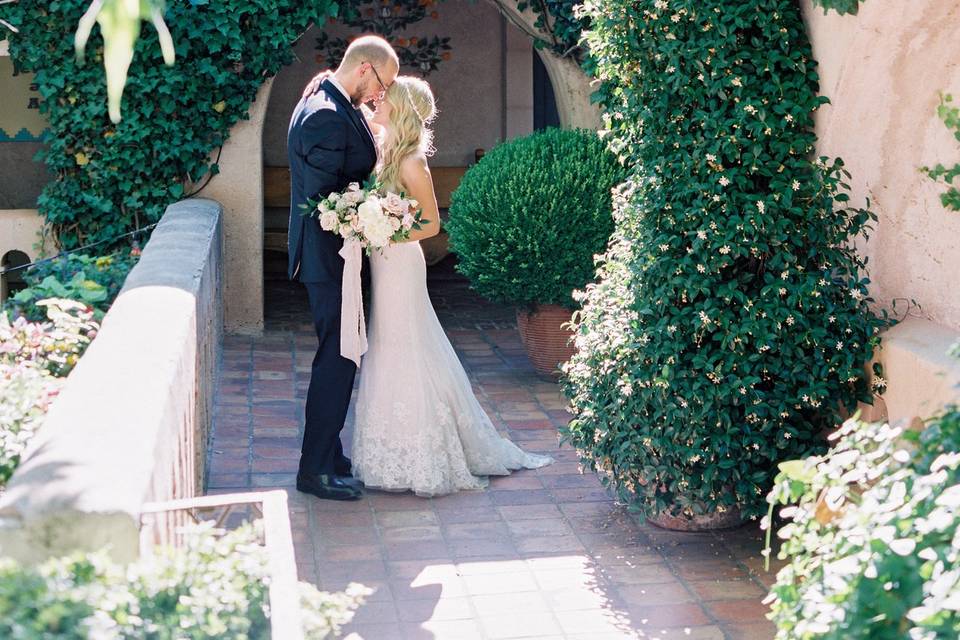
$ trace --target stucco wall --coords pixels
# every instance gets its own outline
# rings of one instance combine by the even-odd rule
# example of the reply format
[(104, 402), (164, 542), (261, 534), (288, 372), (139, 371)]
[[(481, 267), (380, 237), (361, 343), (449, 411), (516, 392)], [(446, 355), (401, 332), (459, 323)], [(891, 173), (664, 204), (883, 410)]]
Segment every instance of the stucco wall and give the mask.
[(940, 91), (960, 95), (960, 3), (944, 0), (918, 0), (909, 3), (874, 0), (863, 3), (857, 16), (824, 15), (822, 10), (812, 8), (810, 0), (803, 1), (815, 54), (820, 64), (821, 92), (832, 100), (818, 115), (819, 151), (825, 155), (842, 157), (852, 175), (852, 202), (859, 207), (868, 198), (880, 221), (863, 251), (869, 256), (873, 295), (883, 304), (912, 298), (923, 306), (915, 314), (960, 330), (960, 292), (955, 279), (960, 270), (960, 213), (945, 210), (937, 199), (943, 188), (919, 172), (917, 167), (939, 163), (951, 165), (960, 158), (960, 146), (936, 115)]
[[(491, 3), (466, 0), (447, 0), (438, 6), (439, 20), (428, 19), (412, 26), (409, 35), (433, 34), (451, 37), (452, 57), (427, 77), (433, 88), (440, 113), (435, 125), (435, 144), (437, 152), (433, 160), (434, 166), (462, 166), (473, 163), (475, 148), (489, 149), (504, 138), (506, 131), (506, 87), (504, 47), (508, 29), (515, 30), (514, 26), (506, 24)], [(267, 116), (264, 134), (264, 162), (270, 166), (286, 166), (286, 136), (289, 118), (305, 84), (320, 69), (332, 63), (327, 60), (322, 66), (316, 62), (314, 49), (317, 31), (315, 26), (303, 36), (296, 46), (298, 60), (281, 71), (276, 77)], [(525, 92), (510, 96), (511, 115), (519, 120), (511, 124), (511, 132), (532, 130), (532, 84), (528, 84)], [(510, 40), (511, 63), (532, 69), (532, 53), (525, 56), (517, 51), (524, 45)], [(323, 25), (331, 35), (346, 33), (341, 26)], [(531, 121), (525, 128), (521, 121), (524, 117)], [(522, 71), (513, 78), (519, 80), (525, 77)]]

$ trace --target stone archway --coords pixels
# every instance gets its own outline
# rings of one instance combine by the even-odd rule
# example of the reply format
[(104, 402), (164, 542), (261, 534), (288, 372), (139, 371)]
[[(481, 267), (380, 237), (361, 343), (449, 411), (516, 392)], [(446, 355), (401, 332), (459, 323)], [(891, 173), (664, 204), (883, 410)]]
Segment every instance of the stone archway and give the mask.
[[(263, 146), (264, 127), (274, 81), (272, 77), (264, 83), (250, 107), (248, 120), (243, 120), (233, 127), (220, 155), (220, 171), (198, 195), (219, 201), (224, 206), (223, 229), (223, 287), (225, 330), (230, 333), (257, 334), (264, 330), (264, 183)], [(537, 51), (543, 62), (554, 90), (561, 127), (597, 129), (600, 125), (599, 110), (589, 101), (592, 90), (588, 77), (574, 60), (557, 56), (546, 50)], [(519, 12), (511, 0), (489, 0), (508, 21), (530, 36), (547, 37), (534, 27), (536, 16), (529, 10)]]
[[(590, 97), (593, 92), (590, 79), (576, 61), (570, 57), (561, 57), (545, 48), (538, 51), (554, 89), (561, 126), (567, 128), (600, 129), (600, 112), (596, 105), (591, 103)], [(493, 5), (511, 22), (530, 37), (550, 41), (550, 36), (534, 26), (538, 17), (529, 7), (523, 11), (517, 10), (516, 0), (487, 0)]]

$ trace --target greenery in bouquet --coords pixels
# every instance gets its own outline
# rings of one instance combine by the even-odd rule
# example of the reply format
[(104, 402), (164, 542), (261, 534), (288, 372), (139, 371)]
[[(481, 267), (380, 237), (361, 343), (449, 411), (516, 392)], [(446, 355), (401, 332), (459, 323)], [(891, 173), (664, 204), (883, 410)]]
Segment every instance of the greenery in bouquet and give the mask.
[(339, 235), (346, 241), (358, 241), (368, 254), (373, 250), (382, 248), (390, 244), (408, 239), (412, 230), (417, 230), (429, 221), (423, 218), (419, 203), (414, 199), (406, 198), (405, 194), (388, 191), (375, 182), (371, 181), (362, 187), (356, 182), (350, 183), (344, 192), (334, 192), (317, 202), (309, 199), (302, 214), (317, 218), (322, 229)]
[(864, 261), (854, 249), (854, 238), (865, 235), (876, 216), (867, 209), (850, 207), (842, 162), (815, 158), (814, 112), (827, 100), (818, 94), (818, 77), (800, 6), (791, 0), (589, 0), (584, 7), (593, 25), (586, 37), (613, 150), (632, 168), (631, 181), (617, 194), (614, 235), (598, 270), (599, 281), (581, 293), (584, 308), (575, 323), (577, 353), (565, 367), (564, 389), (575, 415), (562, 434), (640, 515), (691, 518), (738, 511), (744, 518), (760, 517), (779, 462), (824, 451), (823, 432), (841, 422), (841, 412), (872, 398), (865, 370), (887, 320), (872, 312)]
[[(7, 482), (20, 462), (27, 445), (41, 426), (49, 406), (55, 397), (62, 383), (34, 361), (9, 362), (0, 353), (0, 488)], [(0, 346), (6, 342), (0, 324)]]
[(885, 424), (866, 424), (853, 418), (831, 437), (836, 442), (827, 455), (784, 463), (768, 498), (771, 514), (775, 505), (790, 505), (779, 512), (788, 522), (777, 533), (783, 540), (778, 556), (789, 563), (780, 571), (768, 599), (779, 640), (930, 640), (960, 637), (960, 408), (953, 405), (918, 431), (907, 431)]
[(595, 132), (552, 128), (498, 145), (466, 172), (452, 197), (449, 220), (445, 223), (453, 251), (459, 256), (458, 270), (468, 278), (476, 292), (493, 301), (529, 306), (552, 304), (574, 308), (573, 292), (594, 279), (594, 256), (604, 251), (614, 224), (611, 215), (611, 191), (627, 173)]
[[(53, 638), (66, 640), (91, 638), (196, 640), (222, 638), (265, 640), (270, 637), (268, 582), (268, 559), (255, 525), (247, 525), (223, 535), (206, 524), (187, 529), (183, 547), (162, 549), (125, 567), (112, 562), (104, 553), (78, 554), (48, 561), (36, 568), (22, 567), (9, 560), (0, 560), (0, 637), (27, 640)], [(319, 639), (338, 632), (370, 591), (354, 584), (344, 594), (319, 593), (312, 585), (300, 583), (305, 637)]]

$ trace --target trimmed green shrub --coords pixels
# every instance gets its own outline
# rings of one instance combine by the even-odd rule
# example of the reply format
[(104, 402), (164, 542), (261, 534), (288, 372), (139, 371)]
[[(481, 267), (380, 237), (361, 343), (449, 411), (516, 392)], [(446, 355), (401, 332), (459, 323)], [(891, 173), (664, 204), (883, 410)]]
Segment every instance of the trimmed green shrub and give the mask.
[(768, 600), (780, 640), (930, 640), (960, 637), (960, 514), (960, 408), (953, 405), (919, 432), (849, 420), (835, 436), (837, 442), (827, 455), (785, 464), (768, 499), (772, 506), (791, 504), (780, 513), (791, 521), (778, 532), (784, 540), (778, 556), (790, 561), (779, 573)]
[(584, 308), (576, 324), (577, 355), (565, 366), (564, 390), (576, 415), (562, 433), (640, 514), (685, 517), (739, 509), (746, 518), (760, 515), (779, 462), (823, 450), (822, 430), (840, 422), (839, 411), (871, 398), (864, 371), (885, 321), (871, 313), (863, 262), (851, 243), (876, 217), (866, 209), (848, 208), (841, 162), (812, 161), (815, 145), (813, 113), (826, 100), (817, 96), (818, 79), (799, 6), (791, 0), (591, 0), (585, 5), (594, 29), (586, 35), (614, 148), (634, 171), (615, 201), (616, 230), (598, 272), (599, 282), (582, 293)]
[(603, 251), (613, 226), (610, 214), (611, 189), (623, 179), (625, 172), (595, 133), (584, 131), (550, 129), (498, 145), (467, 171), (452, 198), (447, 228), (452, 248), (459, 256), (458, 270), (470, 279), (475, 290), (490, 300), (524, 305), (551, 304), (574, 307), (572, 292), (594, 278), (594, 255)]
[[(160, 640), (192, 640), (229, 638), (236, 640), (270, 639), (268, 596), (268, 564), (265, 549), (259, 544), (254, 526), (247, 525), (218, 538), (207, 525), (188, 530), (184, 548), (160, 550), (155, 557), (142, 559), (124, 568), (113, 562), (103, 553), (79, 554), (48, 561), (37, 568), (23, 568), (8, 560), (0, 560), (0, 637), (27, 640), (84, 640), (88, 638)], [(321, 593), (308, 583), (300, 583), (305, 637), (320, 639), (337, 632), (370, 591), (357, 584), (340, 594)]]

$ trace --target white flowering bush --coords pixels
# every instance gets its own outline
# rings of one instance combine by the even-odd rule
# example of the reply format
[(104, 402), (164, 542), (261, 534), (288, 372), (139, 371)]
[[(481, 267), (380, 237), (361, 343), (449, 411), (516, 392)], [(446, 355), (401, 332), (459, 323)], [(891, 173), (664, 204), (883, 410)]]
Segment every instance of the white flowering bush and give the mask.
[(790, 521), (777, 532), (783, 540), (779, 556), (790, 561), (780, 572), (767, 600), (781, 640), (929, 640), (960, 637), (960, 408), (953, 406), (919, 432), (850, 420), (833, 436), (837, 443), (826, 455), (785, 464), (768, 499), (772, 506), (790, 504), (779, 513)]
[[(125, 567), (115, 564), (104, 553), (82, 554), (50, 560), (36, 568), (24, 568), (8, 560), (0, 560), (0, 637), (24, 640), (84, 640), (92, 637), (101, 640), (191, 640), (210, 639), (253, 640), (270, 638), (268, 594), (268, 560), (254, 525), (245, 525), (220, 537), (208, 526), (199, 526), (188, 531), (184, 547), (167, 549)], [(300, 583), (305, 638), (322, 639), (339, 632), (370, 590), (354, 584), (344, 593), (323, 594), (307, 583)]]
[(821, 432), (840, 422), (840, 410), (871, 399), (864, 371), (885, 321), (870, 312), (865, 264), (853, 249), (852, 238), (865, 233), (875, 216), (866, 209), (848, 207), (841, 161), (815, 160), (814, 112), (826, 99), (817, 96), (817, 73), (798, 4), (789, 0), (588, 0), (584, 7), (593, 26), (586, 35), (612, 148), (632, 167), (632, 176), (614, 199), (615, 232), (598, 269), (599, 280), (579, 295), (584, 307), (576, 322), (577, 355), (566, 365), (564, 387), (575, 415), (563, 434), (641, 515), (689, 518), (737, 509), (747, 518), (760, 515), (779, 462), (824, 450)]

